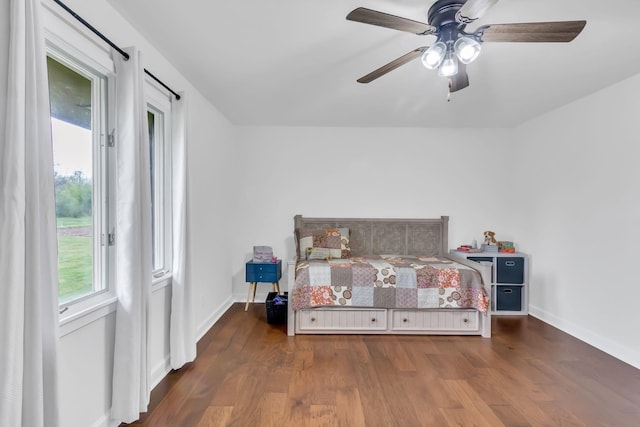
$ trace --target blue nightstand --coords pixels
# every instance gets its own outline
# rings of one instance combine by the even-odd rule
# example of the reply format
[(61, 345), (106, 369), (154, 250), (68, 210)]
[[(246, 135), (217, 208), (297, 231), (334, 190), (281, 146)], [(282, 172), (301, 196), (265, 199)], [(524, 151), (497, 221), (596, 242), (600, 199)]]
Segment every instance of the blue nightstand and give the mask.
[(272, 283), (272, 291), (277, 291), (280, 295), (279, 280), (281, 279), (282, 271), (282, 263), (280, 259), (275, 263), (255, 263), (249, 260), (246, 264), (246, 279), (245, 281), (250, 283), (245, 310), (246, 312), (248, 310), (249, 302), (252, 292), (253, 292), (252, 302), (255, 302), (255, 298), (257, 283)]

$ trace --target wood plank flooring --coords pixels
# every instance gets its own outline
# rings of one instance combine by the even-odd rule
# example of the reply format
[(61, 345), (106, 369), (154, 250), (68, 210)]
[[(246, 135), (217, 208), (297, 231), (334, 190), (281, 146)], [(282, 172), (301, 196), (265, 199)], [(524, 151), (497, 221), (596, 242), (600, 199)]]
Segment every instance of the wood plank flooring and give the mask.
[(167, 376), (153, 391), (149, 411), (134, 426), (208, 427), (227, 426), (399, 426), (589, 426), (640, 427), (640, 371), (532, 317), (493, 317), (493, 338), (434, 336), (286, 336), (285, 326), (268, 325), (264, 304), (253, 304), (246, 313), (243, 304), (237, 302), (198, 343), (198, 356), (195, 362)]

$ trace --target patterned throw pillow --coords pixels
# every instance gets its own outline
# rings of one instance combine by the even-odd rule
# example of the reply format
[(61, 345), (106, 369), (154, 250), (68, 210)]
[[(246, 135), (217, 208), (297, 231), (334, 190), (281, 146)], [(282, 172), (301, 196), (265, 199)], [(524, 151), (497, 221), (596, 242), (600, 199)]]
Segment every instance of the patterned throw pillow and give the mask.
[(350, 256), (349, 235), (349, 228), (328, 228), (323, 230), (301, 229), (297, 230), (297, 235), (299, 242), (300, 259), (334, 259), (347, 258)]

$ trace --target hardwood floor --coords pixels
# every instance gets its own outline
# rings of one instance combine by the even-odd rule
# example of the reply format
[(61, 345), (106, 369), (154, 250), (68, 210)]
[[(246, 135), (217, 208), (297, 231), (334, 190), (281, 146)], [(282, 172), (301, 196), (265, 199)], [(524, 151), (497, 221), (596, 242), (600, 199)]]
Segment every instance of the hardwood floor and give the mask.
[(197, 361), (169, 375), (153, 390), (150, 410), (134, 426), (202, 427), (207, 426), (512, 426), (640, 426), (640, 371), (532, 317), (493, 317), (493, 338), (434, 336), (286, 336), (285, 327), (268, 325), (264, 304), (253, 304), (246, 313), (242, 303), (233, 305), (199, 343)]

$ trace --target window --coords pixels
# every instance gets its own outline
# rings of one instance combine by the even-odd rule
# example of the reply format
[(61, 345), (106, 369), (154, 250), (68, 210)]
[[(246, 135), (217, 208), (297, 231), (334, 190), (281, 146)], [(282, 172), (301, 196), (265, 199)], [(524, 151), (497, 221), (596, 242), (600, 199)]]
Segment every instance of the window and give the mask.
[[(112, 283), (115, 277), (115, 202), (116, 172), (115, 149), (111, 148), (109, 135), (114, 134), (114, 103), (110, 102), (115, 88), (115, 68), (109, 47), (98, 44), (79, 27), (73, 26), (45, 7), (45, 19), (55, 181), (59, 275), (59, 303), (62, 311), (68, 310), (61, 324), (65, 324), (82, 315), (109, 304), (115, 299)], [(146, 81), (145, 87), (149, 127), (150, 178), (152, 193), (153, 261), (152, 272), (156, 282), (168, 283), (171, 267), (171, 98), (152, 81)]]
[(147, 113), (149, 133), (150, 167), (152, 207), (152, 253), (153, 275), (156, 280), (167, 275), (171, 269), (171, 257), (172, 253), (171, 236), (171, 155), (170, 147), (171, 131), (171, 99), (153, 83), (148, 81), (144, 89), (147, 94)]
[(104, 137), (107, 132), (107, 77), (61, 51), (51, 48), (48, 53), (47, 61), (49, 84), (55, 182), (59, 277), (59, 300), (61, 304), (67, 304), (104, 291), (108, 288), (107, 282), (108, 260), (108, 215), (106, 204), (108, 187), (107, 174), (107, 159)]

